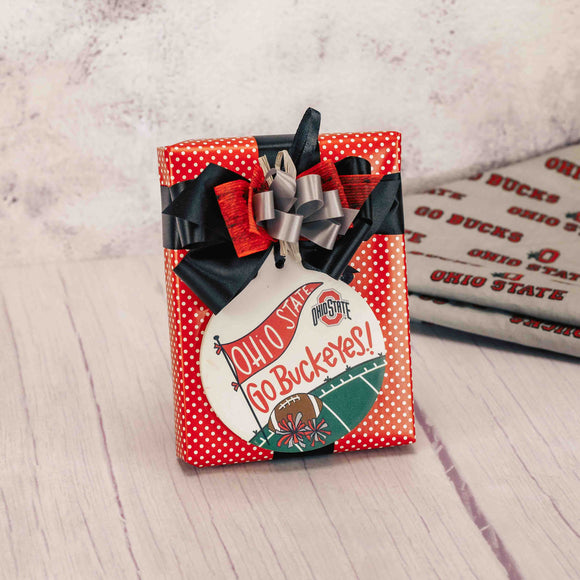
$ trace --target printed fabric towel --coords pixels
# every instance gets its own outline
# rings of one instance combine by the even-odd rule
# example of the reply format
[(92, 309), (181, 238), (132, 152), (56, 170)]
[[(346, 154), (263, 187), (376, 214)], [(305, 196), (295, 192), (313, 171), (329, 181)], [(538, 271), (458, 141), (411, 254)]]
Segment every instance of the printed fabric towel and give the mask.
[(580, 357), (580, 145), (575, 145), (505, 168), (491, 171), (420, 194), (406, 198), (406, 236), (411, 318), (531, 346)]

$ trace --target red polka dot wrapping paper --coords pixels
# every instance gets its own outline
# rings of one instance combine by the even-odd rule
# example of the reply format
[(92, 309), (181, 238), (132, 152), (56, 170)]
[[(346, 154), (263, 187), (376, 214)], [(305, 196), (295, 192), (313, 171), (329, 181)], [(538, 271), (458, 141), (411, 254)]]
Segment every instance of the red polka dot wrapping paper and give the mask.
[[(339, 452), (404, 445), (415, 441), (410, 351), (405, 244), (403, 235), (376, 235), (359, 247), (350, 265), (358, 271), (351, 285), (368, 303), (380, 323), (385, 342), (386, 365), (382, 387), (373, 406), (359, 425), (334, 443), (334, 452)], [(188, 251), (165, 249), (165, 274), (169, 324), (175, 410), (176, 453), (184, 462), (200, 467), (273, 459), (273, 451), (252, 445), (232, 432), (220, 419), (209, 404), (201, 381), (199, 356), (203, 334), (213, 312), (172, 271)], [(160, 183), (168, 187), (185, 180), (195, 179), (212, 162), (249, 179), (258, 160), (258, 145), (253, 137), (185, 141), (158, 149)], [(352, 155), (365, 158), (370, 162), (373, 174), (380, 176), (400, 171), (400, 134), (396, 132), (323, 134), (319, 136), (321, 159), (336, 162)]]

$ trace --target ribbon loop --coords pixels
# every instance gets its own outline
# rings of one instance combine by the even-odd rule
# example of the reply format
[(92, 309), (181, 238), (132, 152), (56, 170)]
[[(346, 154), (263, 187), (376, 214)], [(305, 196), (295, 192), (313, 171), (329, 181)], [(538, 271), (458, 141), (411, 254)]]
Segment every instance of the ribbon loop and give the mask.
[(275, 218), (266, 224), (266, 229), (273, 238), (290, 243), (298, 243), (301, 232), (303, 216), (296, 214), (286, 213), (275, 209)]
[(271, 189), (263, 192), (256, 193), (252, 199), (253, 209), (256, 223), (264, 227), (265, 222), (275, 219), (275, 212), (274, 193)]
[(278, 151), (274, 168), (271, 168), (265, 155), (259, 159), (259, 164), (263, 172), (266, 182), (271, 189), (264, 192), (255, 193), (252, 199), (252, 206), (256, 223), (265, 229), (271, 237), (290, 244), (297, 244), (301, 236), (328, 250), (332, 250), (339, 235), (344, 235), (358, 213), (357, 209), (343, 208), (338, 189), (323, 191), (321, 174), (312, 173), (296, 178), (296, 168), (287, 150)]
[(284, 167), (284, 171), (293, 178), (296, 179), (297, 175), (297, 171), (296, 167), (292, 158), (287, 150), (282, 150), (278, 152), (275, 162), (275, 167), (282, 170), (282, 164)]
[(338, 190), (329, 190), (331, 191), (322, 192), (323, 198), (322, 207), (318, 210), (305, 217), (304, 223), (307, 223), (320, 220), (339, 219), (344, 216), (344, 209), (341, 204)]
[(301, 233), (305, 238), (326, 249), (331, 250), (334, 246), (340, 230), (340, 225), (329, 221), (318, 221), (302, 225)]
[(299, 178), (296, 182), (296, 202), (295, 211), (306, 218), (315, 213), (324, 206), (324, 199), (320, 175), (316, 174), (311, 174)]
[(289, 211), (295, 203), (296, 187), (296, 180), (288, 174), (277, 168), (271, 170), (274, 174), (274, 178), (272, 182), (271, 187), (274, 193), (274, 200), (276, 209), (285, 212)]

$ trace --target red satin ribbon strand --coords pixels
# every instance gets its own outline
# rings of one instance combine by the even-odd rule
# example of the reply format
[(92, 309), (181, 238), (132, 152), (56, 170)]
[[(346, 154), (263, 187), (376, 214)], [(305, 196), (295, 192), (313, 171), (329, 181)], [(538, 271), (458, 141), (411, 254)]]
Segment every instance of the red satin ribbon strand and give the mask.
[(340, 178), (346, 198), (348, 199), (347, 207), (354, 209), (360, 209), (373, 190), (381, 179), (382, 175), (371, 174), (366, 175), (341, 175)]
[[(217, 186), (215, 190), (220, 209), (234, 246), (236, 253), (240, 258), (269, 248), (273, 239), (263, 231), (257, 230), (252, 212), (251, 219), (248, 210), (248, 201), (251, 209), (250, 186), (246, 180), (237, 180)], [(250, 221), (253, 221), (254, 231), (250, 229)]]

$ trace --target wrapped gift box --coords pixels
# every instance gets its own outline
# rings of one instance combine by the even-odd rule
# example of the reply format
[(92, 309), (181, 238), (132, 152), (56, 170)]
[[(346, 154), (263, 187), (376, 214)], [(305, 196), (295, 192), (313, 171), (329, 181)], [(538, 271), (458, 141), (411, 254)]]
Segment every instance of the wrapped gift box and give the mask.
[[(181, 460), (199, 467), (273, 459), (290, 453), (307, 454), (340, 452), (409, 444), (415, 441), (400, 173), (400, 134), (394, 131), (318, 134), (319, 114), (309, 109), (295, 135), (192, 140), (157, 149), (162, 194), (165, 265), (175, 408), (176, 451)], [(343, 225), (333, 248), (323, 248), (304, 238), (317, 214), (305, 218), (298, 245), (304, 264), (279, 256), (283, 247), (257, 213), (256, 199), (269, 189), (258, 161), (262, 156), (272, 165), (285, 149), (296, 162), (297, 196), (312, 179), (303, 176), (319, 174), (325, 202), (330, 191), (354, 221)], [(279, 183), (287, 177), (279, 163), (272, 172)], [(341, 219), (329, 219), (319, 229), (326, 231)], [(253, 273), (246, 275), (245, 265), (249, 263)], [(300, 200), (289, 213), (299, 211)]]

